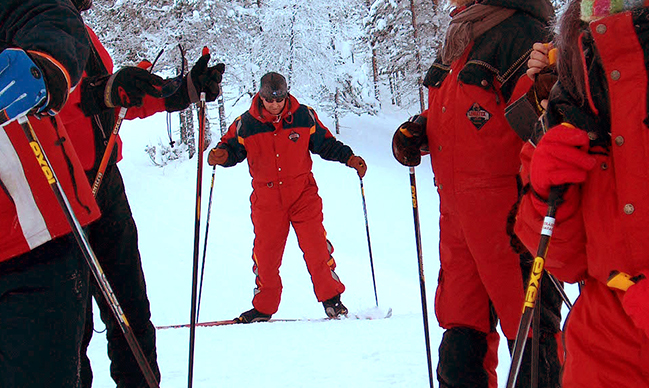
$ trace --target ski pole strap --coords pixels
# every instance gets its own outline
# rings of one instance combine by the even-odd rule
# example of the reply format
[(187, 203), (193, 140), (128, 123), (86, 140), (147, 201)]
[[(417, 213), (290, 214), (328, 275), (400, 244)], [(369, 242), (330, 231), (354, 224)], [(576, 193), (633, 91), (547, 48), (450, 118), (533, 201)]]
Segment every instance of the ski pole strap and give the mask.
[(173, 149), (175, 142), (172, 138), (171, 119), (171, 112), (167, 112), (166, 120), (167, 128), (167, 132), (169, 139), (169, 144)]

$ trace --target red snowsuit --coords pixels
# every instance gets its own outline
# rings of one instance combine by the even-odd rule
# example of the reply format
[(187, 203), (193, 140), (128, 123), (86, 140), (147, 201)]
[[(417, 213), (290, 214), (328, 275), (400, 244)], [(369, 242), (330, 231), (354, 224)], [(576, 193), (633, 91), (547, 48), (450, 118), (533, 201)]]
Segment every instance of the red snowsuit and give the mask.
[[(440, 348), (438, 379), (442, 386), (496, 387), (497, 350), (499, 341), (496, 326), (499, 318), (503, 332), (509, 341), (515, 339), (520, 320), (524, 291), (520, 257), (511, 247), (506, 228), (508, 214), (518, 198), (519, 153), (523, 143), (505, 119), (504, 110), (513, 93), (517, 80), (526, 72), (525, 64), (533, 43), (547, 39), (546, 23), (552, 10), (547, 2), (520, 2), (484, 1), (479, 4), (512, 8), (517, 12), (475, 39), (451, 65), (444, 65), (439, 57), (429, 70), (423, 83), (429, 88), (428, 109), (420, 115), (426, 120), (426, 138), (440, 201), (440, 254), (441, 266), (435, 302), (435, 311), (440, 326), (446, 329)], [(548, 363), (544, 365), (540, 386), (556, 386), (551, 371), (559, 369), (556, 344), (552, 336), (559, 330), (557, 326), (549, 335), (547, 357)], [(519, 387), (529, 383), (529, 375), (518, 379)], [(523, 365), (521, 373), (529, 373), (530, 365)]]
[[(565, 121), (589, 133), (591, 152), (598, 161), (582, 186), (571, 186), (564, 195), (565, 203), (560, 205), (546, 261), (546, 268), (560, 279), (570, 282), (586, 281), (567, 321), (565, 331), (566, 359), (563, 377), (563, 387), (649, 387), (649, 339), (644, 332), (636, 327), (623, 309), (621, 302), (624, 292), (607, 287), (606, 283), (611, 271), (616, 270), (635, 276), (649, 269), (649, 242), (647, 238), (649, 219), (649, 172), (647, 120), (647, 36), (638, 34), (648, 27), (649, 8), (641, 8), (592, 22), (583, 37), (583, 62), (588, 71), (588, 98), (584, 104), (576, 102), (560, 83), (553, 88), (548, 109), (548, 121), (552, 127)], [(543, 216), (540, 200), (530, 193), (521, 202), (515, 232), (530, 249), (537, 249)], [(528, 164), (533, 148), (527, 145), (522, 152), (522, 160)]]
[(228, 168), (247, 158), (252, 179), (253, 191), (250, 198), (255, 237), (253, 251), (253, 271), (256, 275), (256, 286), (253, 307), (265, 314), (273, 314), (279, 309), (282, 287), (279, 271), (290, 224), (294, 229), (312, 280), (316, 297), (320, 303), (342, 293), (346, 289), (335, 273), (335, 262), (327, 250), (326, 234), (323, 224), (322, 203), (315, 180), (311, 171), (312, 163), (310, 152), (318, 154), (324, 159), (346, 163), (353, 153), (349, 147), (336, 140), (326, 127), (320, 122), (314, 110), (299, 103), (295, 97), (289, 95), (284, 109), (277, 120), (260, 107), (262, 103), (258, 94), (253, 99), (251, 108), (233, 122), (217, 147), (228, 150), (228, 160), (223, 165)]
[[(467, 326), (485, 332), (491, 331), (490, 301), (494, 306), (500, 318), (504, 334), (511, 339), (515, 338), (523, 302), (523, 293), (519, 257), (509, 246), (509, 237), (505, 231), (506, 216), (517, 198), (518, 191), (516, 179), (520, 163), (518, 156), (522, 142), (505, 120), (501, 92), (487, 91), (477, 86), (461, 84), (451, 74), (438, 90), (429, 89), (429, 109), (422, 114), (427, 118), (427, 136), (437, 189), (440, 196), (440, 246), (441, 272), (436, 298), (436, 313), (442, 327)], [(466, 116), (473, 113), (486, 116), (484, 127), (477, 128)], [(459, 72), (464, 67), (469, 50), (451, 66), (450, 73)]]

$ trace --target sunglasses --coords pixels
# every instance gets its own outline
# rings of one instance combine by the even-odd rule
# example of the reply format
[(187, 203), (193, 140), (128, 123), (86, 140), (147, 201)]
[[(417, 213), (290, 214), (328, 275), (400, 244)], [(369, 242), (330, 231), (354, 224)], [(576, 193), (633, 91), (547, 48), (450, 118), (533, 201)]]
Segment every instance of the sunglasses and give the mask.
[(275, 98), (268, 98), (262, 97), (263, 100), (268, 103), (275, 103), (273, 102), (282, 103), (285, 99), (287, 97)]

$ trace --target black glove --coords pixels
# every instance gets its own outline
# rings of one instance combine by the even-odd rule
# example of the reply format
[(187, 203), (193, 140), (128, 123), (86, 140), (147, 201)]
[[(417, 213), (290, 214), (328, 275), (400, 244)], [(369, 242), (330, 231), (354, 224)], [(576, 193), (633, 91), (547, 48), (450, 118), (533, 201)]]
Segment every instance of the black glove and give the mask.
[(413, 167), (419, 165), (421, 161), (421, 147), (427, 142), (426, 131), (426, 120), (417, 115), (400, 125), (393, 137), (392, 145), (393, 155), (397, 161), (403, 165)]
[(210, 54), (206, 54), (201, 56), (193, 67), (188, 75), (184, 77), (180, 89), (175, 93), (165, 99), (165, 107), (167, 111), (172, 112), (186, 109), (191, 103), (195, 103), (199, 101), (201, 92), (206, 92), (206, 101), (214, 101), (220, 95), (220, 85), (225, 68), (225, 64), (221, 63), (211, 67), (207, 67), (210, 58)]
[(81, 86), (81, 107), (86, 117), (99, 113), (103, 110), (118, 107), (123, 107), (127, 108), (135, 106), (141, 106), (143, 99), (147, 94), (158, 98), (162, 96), (161, 88), (168, 82), (156, 75), (152, 74), (147, 70), (137, 67), (132, 66), (123, 68), (111, 75), (95, 77), (87, 77), (83, 79)]

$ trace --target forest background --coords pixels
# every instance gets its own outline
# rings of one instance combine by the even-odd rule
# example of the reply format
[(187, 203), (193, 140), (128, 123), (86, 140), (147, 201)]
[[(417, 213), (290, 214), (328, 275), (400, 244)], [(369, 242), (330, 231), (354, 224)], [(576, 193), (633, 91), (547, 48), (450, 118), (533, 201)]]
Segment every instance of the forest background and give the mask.
[[(275, 71), (285, 75), (292, 93), (307, 101), (319, 112), (332, 115), (336, 134), (340, 132), (340, 118), (349, 113), (376, 115), (385, 103), (406, 109), (414, 107), (425, 108), (425, 96), (422, 80), (443, 42), (452, 7), (447, 0), (316, 0), (305, 2), (289, 0), (96, 0), (91, 10), (84, 14), (84, 19), (96, 32), (113, 57), (116, 68), (135, 64), (145, 59), (151, 61), (164, 51), (154, 70), (171, 76), (180, 71), (179, 51), (175, 47), (180, 44), (186, 52), (185, 73), (200, 56), (203, 46), (208, 46), (212, 54), (212, 63), (223, 62), (228, 67), (223, 81), (229, 85), (225, 105), (233, 106), (245, 95), (252, 96), (258, 89), (258, 81), (267, 71)], [(558, 13), (567, 0), (551, 0)], [(191, 143), (193, 139), (185, 140), (190, 135), (183, 135), (183, 143)], [(185, 117), (180, 120), (191, 124), (192, 120)]]

